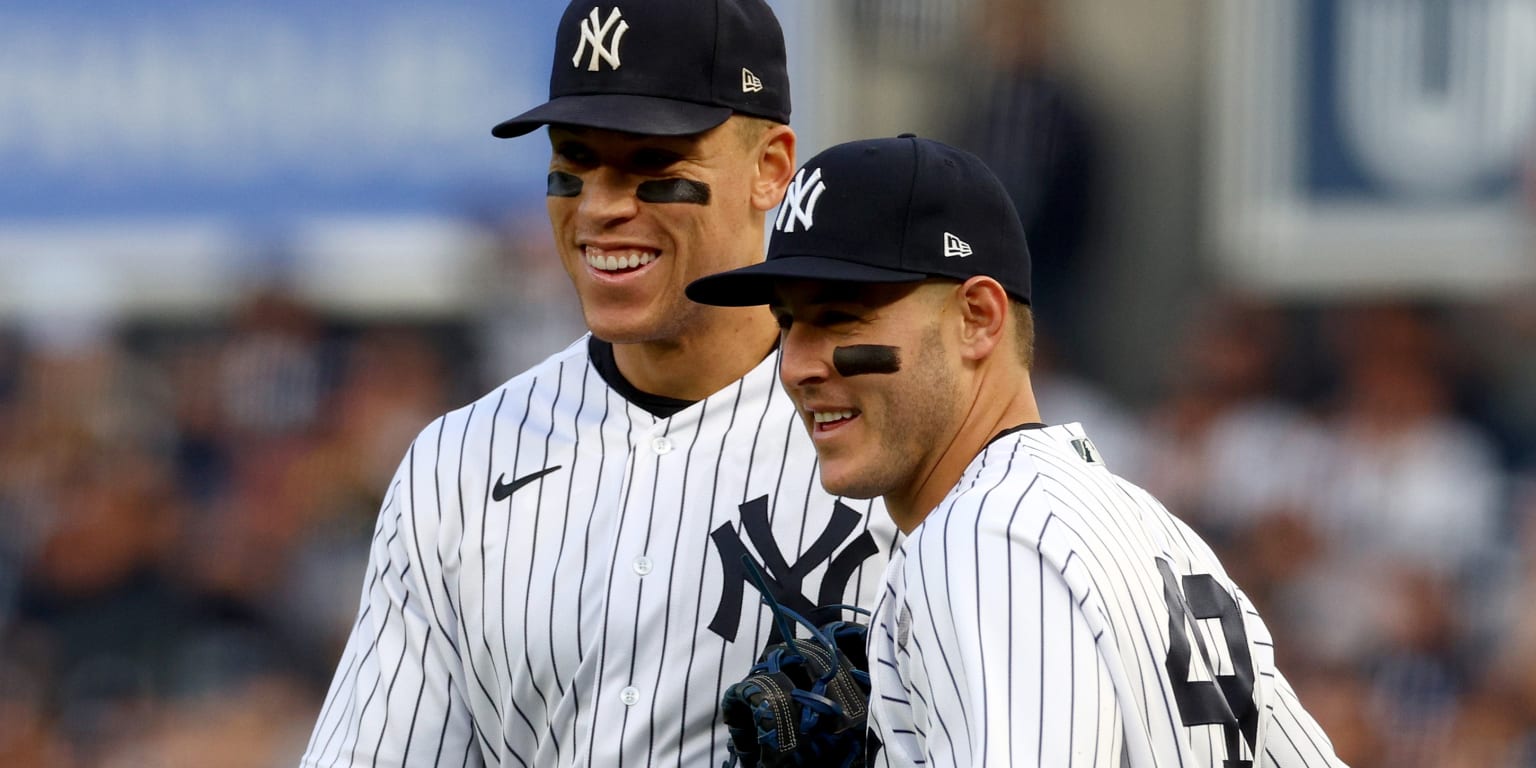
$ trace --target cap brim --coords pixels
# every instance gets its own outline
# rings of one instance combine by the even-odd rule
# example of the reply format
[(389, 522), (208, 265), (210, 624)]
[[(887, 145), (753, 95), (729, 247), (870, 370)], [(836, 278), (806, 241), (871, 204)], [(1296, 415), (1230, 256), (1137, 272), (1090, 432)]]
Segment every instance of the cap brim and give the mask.
[(697, 279), (686, 287), (685, 292), (692, 301), (708, 305), (734, 307), (763, 305), (772, 302), (775, 284), (787, 279), (803, 279), (836, 282), (871, 283), (903, 283), (924, 281), (930, 275), (879, 267), (822, 256), (803, 255), (799, 256), (783, 256), (758, 264)]
[(624, 94), (586, 94), (558, 97), (495, 126), (491, 133), (498, 138), (511, 138), (526, 134), (543, 125), (561, 124), (659, 136), (680, 136), (701, 133), (724, 123), (732, 113), (731, 107), (703, 104), (651, 96)]

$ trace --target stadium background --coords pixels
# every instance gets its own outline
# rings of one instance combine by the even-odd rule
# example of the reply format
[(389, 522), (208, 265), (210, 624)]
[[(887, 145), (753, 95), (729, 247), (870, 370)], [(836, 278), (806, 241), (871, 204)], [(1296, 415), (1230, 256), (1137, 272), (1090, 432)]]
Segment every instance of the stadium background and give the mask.
[[(1536, 766), (1536, 386), (1536, 252), (1529, 238), (1536, 157), (1536, 4), (1528, 0), (776, 0), (789, 39), (802, 157), (840, 140), (912, 130), (977, 150), (1005, 177), (1031, 232), (1043, 351), (1038, 383), (1046, 419), (1087, 423), (1112, 467), (1150, 489), (1213, 541), (1274, 627), (1285, 670), (1352, 766)], [(476, 0), (341, 2), (61, 0), (0, 9), (0, 716), (0, 764), (36, 766), (289, 766), (301, 750), (354, 610), (379, 495), (409, 439), (424, 425), (576, 337), (581, 319), (551, 248), (540, 195), (547, 149), (541, 140), (493, 141), (489, 126), (541, 98), (558, 2)]]

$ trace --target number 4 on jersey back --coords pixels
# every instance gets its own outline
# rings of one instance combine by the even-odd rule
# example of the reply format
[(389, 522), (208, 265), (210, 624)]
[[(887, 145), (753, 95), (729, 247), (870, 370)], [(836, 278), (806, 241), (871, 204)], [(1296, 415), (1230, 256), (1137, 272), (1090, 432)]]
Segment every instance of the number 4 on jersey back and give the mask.
[[(1251, 756), (1257, 739), (1258, 710), (1254, 697), (1254, 667), (1241, 611), (1233, 597), (1209, 574), (1195, 574), (1177, 577), (1168, 562), (1159, 557), (1156, 562), (1164, 584), (1164, 595), (1169, 612), (1169, 647), (1166, 666), (1184, 726), (1223, 725), (1227, 747), (1224, 768), (1250, 768), (1254, 761), (1242, 759), (1244, 742)], [(1218, 619), (1231, 667), (1231, 674), (1222, 674), (1201, 630), (1189, 631), (1199, 620)], [(1190, 671), (1192, 656), (1191, 635), (1213, 680), (1190, 680)]]

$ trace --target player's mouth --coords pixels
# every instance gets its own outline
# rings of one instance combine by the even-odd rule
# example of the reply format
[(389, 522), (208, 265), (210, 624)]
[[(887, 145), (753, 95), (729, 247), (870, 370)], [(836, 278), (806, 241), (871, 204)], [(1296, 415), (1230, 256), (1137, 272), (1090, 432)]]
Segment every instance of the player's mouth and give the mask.
[(590, 269), (605, 276), (619, 277), (640, 272), (660, 258), (660, 251), (641, 248), (619, 248), (607, 249), (587, 244), (583, 250), (584, 260)]
[(825, 434), (842, 428), (850, 423), (861, 414), (856, 410), (836, 410), (816, 411), (812, 410), (810, 414), (813, 422), (813, 433), (818, 434)]

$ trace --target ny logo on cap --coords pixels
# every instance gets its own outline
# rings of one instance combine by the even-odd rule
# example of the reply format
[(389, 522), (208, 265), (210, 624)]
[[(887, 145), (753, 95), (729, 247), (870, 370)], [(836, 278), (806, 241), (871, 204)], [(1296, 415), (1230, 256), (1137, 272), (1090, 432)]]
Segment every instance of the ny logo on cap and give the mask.
[(759, 77), (746, 68), (742, 68), (741, 72), (743, 93), (754, 92), (759, 92), (763, 90), (763, 84)]
[(965, 257), (971, 255), (973, 251), (970, 245), (956, 236), (946, 231), (943, 236), (944, 257)]
[(618, 53), (619, 45), (628, 27), (627, 22), (622, 19), (620, 9), (615, 6), (606, 21), (600, 21), (599, 10), (594, 6), (588, 18), (583, 20), (580, 27), (581, 36), (577, 50), (572, 60), (573, 67), (580, 67), (582, 57), (591, 43), (591, 56), (587, 67), (588, 71), (599, 71), (599, 60), (606, 61), (612, 69), (618, 69), (621, 65)]
[(827, 186), (820, 180), (822, 171), (818, 168), (807, 179), (803, 167), (789, 185), (774, 228), (784, 232), (793, 232), (797, 220), (807, 230), (811, 229), (814, 223), (813, 218), (815, 206)]

